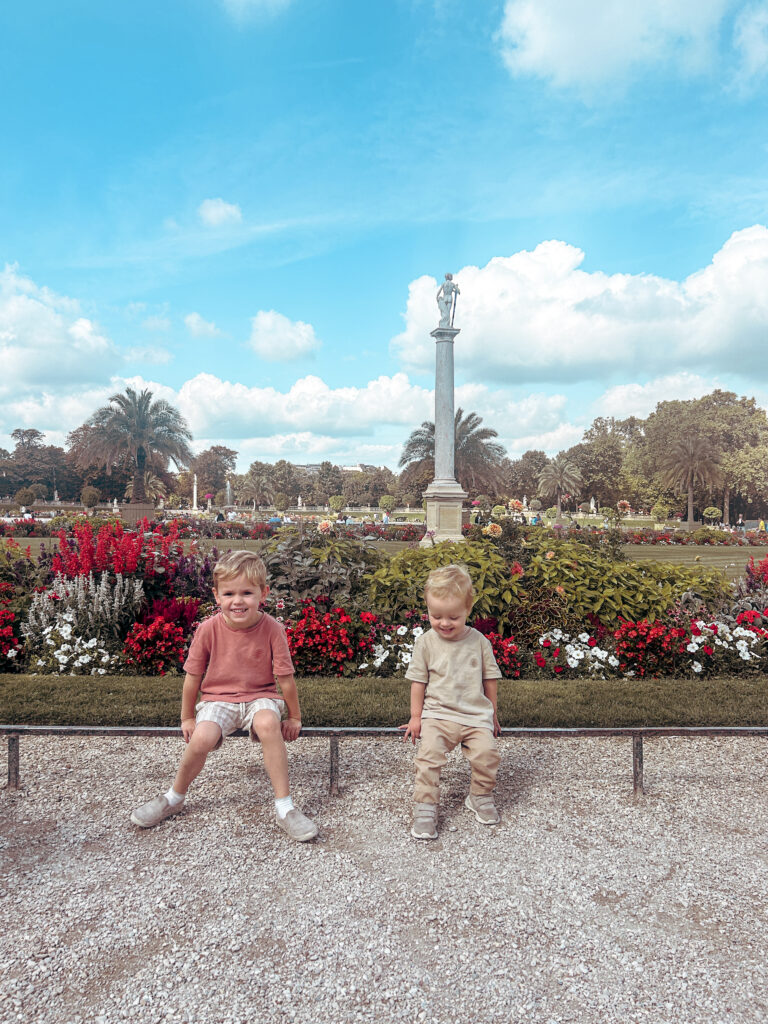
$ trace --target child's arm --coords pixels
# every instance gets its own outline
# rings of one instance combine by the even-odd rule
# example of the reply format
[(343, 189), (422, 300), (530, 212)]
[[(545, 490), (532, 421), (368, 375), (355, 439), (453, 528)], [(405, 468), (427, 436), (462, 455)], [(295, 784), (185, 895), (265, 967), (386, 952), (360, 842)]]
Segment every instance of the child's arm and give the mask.
[(182, 694), (181, 727), (185, 742), (189, 742), (196, 725), (195, 716), (195, 709), (202, 679), (202, 675), (193, 675), (186, 672)]
[(483, 688), (485, 696), (489, 699), (493, 707), (493, 730), (494, 736), (500, 736), (501, 730), (497, 712), (497, 702), (498, 678), (483, 679)]
[(297, 689), (294, 674), (283, 676), (276, 676), (277, 681), (287, 706), (288, 716), (281, 724), (283, 738), (289, 742), (297, 739), (301, 731), (301, 714)]
[(413, 744), (415, 744), (417, 738), (419, 738), (421, 733), (421, 719), (425, 696), (426, 684), (413, 681), (411, 685), (410, 710), (410, 721), (398, 728), (404, 730), (403, 740), (406, 741), (410, 736)]

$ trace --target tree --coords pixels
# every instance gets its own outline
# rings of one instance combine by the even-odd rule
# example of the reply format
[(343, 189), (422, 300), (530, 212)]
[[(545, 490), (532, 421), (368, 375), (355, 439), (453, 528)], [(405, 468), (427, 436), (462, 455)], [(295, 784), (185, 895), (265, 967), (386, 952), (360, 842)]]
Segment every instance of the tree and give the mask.
[(540, 473), (538, 482), (539, 486), (539, 492), (544, 498), (555, 493), (556, 501), (557, 519), (561, 518), (561, 505), (563, 493), (576, 493), (582, 485), (581, 475), (576, 464), (567, 457), (565, 453), (561, 453), (553, 459), (549, 460)]
[(93, 508), (100, 502), (100, 493), (98, 489), (90, 485), (86, 485), (82, 490), (80, 497), (81, 503), (87, 508)]
[(671, 442), (668, 451), (662, 456), (659, 465), (661, 479), (664, 485), (672, 488), (679, 492), (687, 492), (688, 502), (688, 528), (692, 531), (694, 523), (694, 487), (701, 486), (709, 489), (721, 485), (722, 475), (719, 454), (708, 437), (692, 432), (686, 432)]
[[(163, 481), (154, 473), (148, 470), (144, 475), (144, 492), (146, 499), (154, 502), (158, 499), (166, 497), (167, 492), (167, 488)], [(125, 494), (129, 501), (133, 499), (134, 484), (132, 480), (126, 485)]]
[(275, 490), (271, 478), (271, 465), (256, 460), (250, 467), (236, 491), (237, 497), (243, 501), (252, 501), (254, 512), (258, 506), (271, 504), (275, 496)]
[(199, 491), (217, 491), (225, 488), (227, 478), (234, 474), (236, 466), (237, 451), (221, 445), (215, 445), (198, 454), (192, 462), (191, 471), (198, 475), (198, 485)]
[[(458, 408), (455, 413), (454, 432), (455, 443), (454, 460), (455, 476), (461, 487), (471, 495), (483, 490), (497, 494), (503, 485), (503, 469), (506, 452), (503, 446), (491, 440), (499, 435), (495, 430), (481, 426), (483, 420), (475, 413), (468, 413), (465, 417), (462, 409)], [(399, 463), (401, 467), (419, 464), (423, 467), (431, 467), (434, 478), (435, 438), (435, 425), (429, 421), (424, 421), (421, 426), (412, 432), (405, 444)]]
[(392, 513), (397, 505), (397, 500), (394, 495), (386, 494), (380, 497), (378, 504), (382, 510), (388, 513)]
[(507, 483), (510, 494), (520, 500), (524, 497), (529, 497), (537, 493), (539, 476), (548, 460), (544, 451), (538, 450), (528, 450), (519, 459), (508, 462), (506, 474)]
[(313, 497), (316, 504), (323, 505), (327, 503), (330, 495), (340, 493), (343, 486), (343, 472), (339, 467), (326, 460), (321, 463), (313, 484)]
[(83, 425), (89, 429), (82, 434), (76, 460), (79, 466), (104, 465), (108, 474), (113, 466), (119, 464), (121, 458), (127, 455), (135, 467), (133, 478), (133, 501), (145, 501), (144, 476), (148, 469), (155, 471), (166, 470), (169, 460), (179, 469), (186, 466), (193, 460), (189, 445), (192, 435), (185, 420), (177, 410), (163, 399), (153, 400), (152, 392), (146, 389), (139, 393), (128, 387), (124, 394), (114, 394), (109, 400), (110, 404), (99, 409)]
[(346, 498), (342, 495), (331, 495), (329, 499), (328, 503), (332, 511), (338, 514), (346, 505)]

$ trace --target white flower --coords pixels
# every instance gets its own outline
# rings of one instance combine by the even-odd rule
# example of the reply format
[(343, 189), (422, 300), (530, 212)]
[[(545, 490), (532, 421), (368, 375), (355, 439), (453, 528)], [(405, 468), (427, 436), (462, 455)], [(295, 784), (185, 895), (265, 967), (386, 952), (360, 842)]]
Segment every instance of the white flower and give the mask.
[(409, 665), (412, 658), (411, 652), (406, 651), (400, 651), (399, 662), (404, 665)]
[(611, 667), (615, 668), (619, 666), (619, 661), (614, 655), (608, 656), (608, 663)]
[(100, 676), (106, 674), (106, 670), (102, 668), (100, 668), (93, 671), (97, 672)]
[(369, 667), (368, 663), (363, 663), (358, 666), (358, 670), (361, 671), (366, 669)]
[(403, 625), (402, 625), (396, 630), (397, 636), (401, 636), (405, 635), (408, 631), (408, 630), (407, 626)]
[(8, 650), (6, 655), (8, 658), (12, 658), (17, 656), (18, 652), (17, 648), (13, 647)]
[(88, 648), (92, 648), (97, 645), (97, 638), (94, 637), (84, 645)]
[(41, 667), (45, 664), (43, 660), (39, 659), (36, 661), (37, 666)]
[(590, 638), (588, 633), (581, 633), (578, 637), (579, 641), (584, 644), (588, 643), (589, 639)]
[(421, 636), (424, 632), (423, 627), (417, 625), (412, 631), (412, 633), (415, 638)]
[(686, 650), (691, 653), (696, 653), (698, 650), (698, 645), (692, 641), (687, 645)]
[(692, 668), (694, 672), (699, 673), (702, 671), (702, 666), (698, 661), (694, 661), (692, 664)]
[(579, 663), (577, 659), (572, 657), (567, 657), (567, 663), (570, 667), (575, 669)]

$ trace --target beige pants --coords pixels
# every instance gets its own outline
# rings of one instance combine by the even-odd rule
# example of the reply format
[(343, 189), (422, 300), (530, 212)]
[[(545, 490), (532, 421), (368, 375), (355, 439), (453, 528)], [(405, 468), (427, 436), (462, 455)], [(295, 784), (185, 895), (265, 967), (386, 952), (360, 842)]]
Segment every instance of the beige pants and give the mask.
[(430, 718), (422, 720), (420, 745), (414, 759), (415, 769), (414, 802), (439, 804), (439, 784), (441, 768), (445, 765), (448, 753), (460, 744), (463, 752), (471, 766), (471, 776), (470, 791), (473, 795), (488, 794), (494, 790), (500, 757), (492, 730), (466, 726), (455, 722)]

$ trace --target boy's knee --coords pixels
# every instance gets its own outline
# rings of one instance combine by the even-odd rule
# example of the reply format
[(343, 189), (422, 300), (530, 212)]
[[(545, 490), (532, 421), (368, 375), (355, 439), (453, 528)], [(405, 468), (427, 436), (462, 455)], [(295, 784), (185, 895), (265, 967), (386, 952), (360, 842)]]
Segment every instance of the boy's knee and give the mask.
[(212, 723), (208, 723), (204, 722), (199, 724), (194, 731), (189, 741), (188, 749), (192, 752), (198, 754), (207, 754), (214, 750), (222, 742), (222, 733), (220, 728)]
[(272, 711), (264, 710), (256, 713), (253, 717), (250, 728), (252, 734), (261, 741), (273, 739), (282, 736), (280, 720)]

